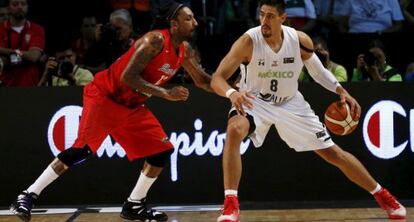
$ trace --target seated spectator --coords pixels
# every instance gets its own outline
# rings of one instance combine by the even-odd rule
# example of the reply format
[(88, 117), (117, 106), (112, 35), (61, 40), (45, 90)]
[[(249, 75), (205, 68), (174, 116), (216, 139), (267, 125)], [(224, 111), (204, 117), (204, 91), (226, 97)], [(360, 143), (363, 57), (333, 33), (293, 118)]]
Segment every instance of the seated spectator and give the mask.
[(310, 0), (286, 0), (286, 11), (288, 19), (287, 18), (286, 24), (296, 29), (304, 32), (309, 33), (312, 31), (316, 24), (316, 17), (315, 8), (313, 2)]
[(10, 17), (0, 27), (0, 56), (5, 66), (2, 74), (0, 78), (1, 83), (6, 86), (35, 86), (38, 84), (40, 77), (40, 72), (36, 64), (41, 56), (45, 45), (45, 36), (43, 27), (27, 20), (26, 17), (28, 10), (27, 0), (10, 0), (8, 8)]
[(81, 26), (80, 31), (80, 36), (74, 43), (72, 47), (77, 56), (77, 63), (79, 64), (83, 64), (85, 55), (90, 48), (95, 42), (96, 41), (95, 34), (96, 26), (97, 24), (95, 16), (86, 16), (84, 17), (83, 17)]
[(407, 82), (414, 83), (414, 62), (410, 63), (407, 67), (406, 71), (405, 80)]
[(41, 81), (39, 82), (39, 86), (84, 86), (93, 80), (93, 74), (89, 70), (81, 68), (76, 63), (76, 56), (75, 52), (71, 49), (64, 49), (66, 50), (58, 51), (55, 55), (55, 57), (49, 57), (46, 63), (45, 70), (42, 77)]
[(352, 81), (396, 81), (402, 81), (402, 75), (396, 69), (389, 65), (386, 61), (386, 57), (384, 51), (379, 47), (375, 46), (371, 48), (366, 53), (358, 55), (357, 60), (357, 67), (353, 71)]
[(132, 20), (130, 14), (127, 10), (123, 9), (118, 9), (111, 13), (108, 24), (103, 25), (97, 25), (95, 35), (96, 39), (96, 43), (89, 49), (84, 58), (84, 68), (89, 69), (92, 73), (96, 73), (106, 68), (116, 60), (120, 56), (130, 48), (134, 42), (134, 37)]
[(317, 18), (317, 22), (318, 26), (322, 29), (322, 32), (336, 32), (343, 33), (347, 32), (348, 28), (348, 19), (349, 15), (346, 13), (349, 13), (347, 9), (347, 5), (349, 0), (314, 0), (314, 2)]
[(366, 0), (362, 1), (358, 0), (350, 0), (345, 2), (348, 2), (347, 8), (349, 16), (349, 33), (364, 33), (387, 32), (396, 32), (401, 30), (402, 26), (402, 21), (404, 20), (399, 2), (398, 0)]
[[(326, 42), (323, 38), (316, 37), (312, 39), (313, 41), (315, 53), (318, 56), (325, 68), (329, 70), (335, 77), (339, 82), (345, 82), (348, 80), (347, 73), (346, 69), (341, 65), (334, 62), (330, 60), (330, 55), (328, 47)], [(299, 78), (300, 81), (313, 81), (305, 67)]]

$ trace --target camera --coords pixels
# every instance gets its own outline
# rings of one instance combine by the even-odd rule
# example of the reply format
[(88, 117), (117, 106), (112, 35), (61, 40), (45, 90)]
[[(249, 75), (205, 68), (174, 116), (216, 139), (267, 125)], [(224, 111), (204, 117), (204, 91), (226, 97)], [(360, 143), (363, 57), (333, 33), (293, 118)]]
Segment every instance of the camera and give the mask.
[(377, 59), (373, 53), (369, 51), (368, 51), (364, 53), (364, 60), (367, 65), (368, 66), (372, 66), (376, 64), (377, 60)]
[(70, 61), (64, 60), (60, 60), (59, 62), (58, 60), (58, 64), (55, 69), (50, 69), (48, 72), (49, 75), (53, 75), (55, 76), (64, 78), (69, 76), (73, 71), (74, 66)]
[(115, 27), (110, 23), (106, 23), (105, 25), (101, 26), (101, 30), (100, 39), (104, 44), (113, 45), (119, 41), (118, 38), (118, 29), (120, 29)]

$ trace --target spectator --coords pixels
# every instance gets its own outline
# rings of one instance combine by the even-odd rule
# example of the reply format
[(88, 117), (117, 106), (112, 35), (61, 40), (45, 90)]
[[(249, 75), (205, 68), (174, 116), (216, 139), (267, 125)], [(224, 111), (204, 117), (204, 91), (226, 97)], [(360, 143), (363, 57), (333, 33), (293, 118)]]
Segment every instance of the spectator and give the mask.
[(320, 28), (322, 32), (336, 32), (343, 33), (347, 32), (348, 28), (348, 10), (346, 9), (348, 0), (314, 0), (314, 2), (317, 18), (317, 23)]
[(404, 20), (399, 2), (398, 0), (366, 0), (362, 1), (358, 0), (349, 0), (348, 3), (347, 8), (349, 16), (349, 33), (364, 33), (387, 32), (396, 32), (402, 29), (402, 21)]
[[(314, 37), (313, 40), (314, 47), (315, 53), (318, 56), (322, 63), (324, 67), (330, 71), (335, 77), (339, 82), (345, 82), (348, 80), (347, 73), (346, 69), (341, 65), (334, 62), (330, 60), (330, 55), (328, 47), (326, 41), (323, 39), (318, 37)], [(301, 72), (300, 81), (311, 81), (313, 80), (310, 76), (306, 68)]]
[(38, 84), (40, 77), (40, 72), (36, 64), (42, 54), (45, 43), (44, 29), (39, 25), (27, 20), (26, 17), (28, 10), (27, 0), (9, 0), (9, 10), (10, 18), (0, 26), (0, 55), (5, 65), (4, 70), (0, 78), (5, 86), (35, 86)]
[(402, 76), (396, 69), (389, 65), (386, 61), (386, 57), (384, 51), (379, 46), (374, 46), (369, 49), (366, 53), (358, 55), (357, 60), (357, 67), (353, 70), (353, 74), (352, 81), (394, 81), (398, 82), (402, 81)]
[(404, 25), (406, 30), (414, 30), (414, 2), (411, 0), (400, 0), (401, 8), (402, 8), (402, 12), (404, 16), (405, 20), (405, 24)]
[(84, 67), (88, 69), (93, 73), (96, 73), (108, 67), (112, 63), (120, 56), (129, 49), (132, 45), (134, 41), (133, 25), (130, 13), (125, 9), (118, 9), (111, 13), (108, 24), (102, 25), (97, 25), (95, 36), (96, 38), (96, 43), (92, 45), (90, 49), (85, 56)]
[(96, 40), (95, 36), (96, 24), (97, 26), (96, 17), (94, 16), (87, 16), (83, 17), (81, 26), (80, 31), (80, 37), (74, 42), (73, 47), (75, 54), (76, 52), (77, 59), (77, 63), (79, 64), (83, 64), (85, 55), (90, 48), (95, 42)]
[(414, 62), (410, 63), (407, 67), (406, 71), (405, 80), (407, 82), (414, 83)]
[(128, 10), (130, 12), (132, 20), (134, 25), (133, 30), (139, 34), (143, 34), (149, 31), (151, 22), (147, 21), (152, 21), (152, 17), (150, 9), (151, 7), (151, 1), (149, 0), (110, 0), (110, 3), (113, 10), (124, 9)]
[(0, 22), (1, 24), (8, 20), (9, 19), (9, 15), (7, 5), (0, 5)]
[(76, 54), (71, 48), (59, 51), (55, 54), (55, 57), (50, 57), (46, 63), (45, 70), (42, 77), (41, 81), (39, 82), (39, 86), (43, 85), (56, 86), (84, 86), (93, 80), (93, 74), (89, 70), (81, 68), (76, 63)]
[(316, 24), (316, 18), (315, 7), (312, 1), (310, 0), (286, 0), (286, 12), (288, 17), (287, 22), (288, 25), (296, 29), (304, 32), (309, 33), (312, 31)]

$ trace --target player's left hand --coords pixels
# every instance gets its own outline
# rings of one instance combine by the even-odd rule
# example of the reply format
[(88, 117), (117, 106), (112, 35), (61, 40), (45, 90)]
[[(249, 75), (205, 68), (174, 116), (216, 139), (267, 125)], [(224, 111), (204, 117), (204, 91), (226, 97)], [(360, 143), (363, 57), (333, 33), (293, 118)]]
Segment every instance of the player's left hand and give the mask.
[(360, 117), (361, 111), (361, 107), (359, 104), (344, 88), (340, 87), (337, 91), (340, 97), (340, 103), (344, 105), (347, 101), (349, 103), (351, 110), (350, 109), (352, 117), (359, 119)]

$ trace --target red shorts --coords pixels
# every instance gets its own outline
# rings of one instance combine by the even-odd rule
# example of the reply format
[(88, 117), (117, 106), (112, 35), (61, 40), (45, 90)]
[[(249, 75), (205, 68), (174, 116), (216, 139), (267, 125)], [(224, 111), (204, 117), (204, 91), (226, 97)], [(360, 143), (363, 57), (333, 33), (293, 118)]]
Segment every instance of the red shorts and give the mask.
[(78, 132), (78, 137), (72, 147), (78, 148), (82, 148), (87, 144), (95, 154), (103, 141), (109, 134), (122, 146), (126, 153), (129, 160), (145, 157), (168, 150), (173, 149), (173, 145), (169, 141), (167, 136), (159, 122), (149, 109), (145, 105), (141, 105), (134, 109), (130, 109), (115, 102), (107, 97), (102, 95), (95, 85), (89, 84), (84, 88), (83, 101), (83, 109)]

